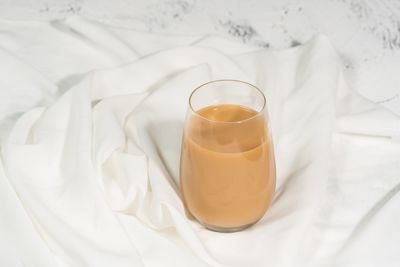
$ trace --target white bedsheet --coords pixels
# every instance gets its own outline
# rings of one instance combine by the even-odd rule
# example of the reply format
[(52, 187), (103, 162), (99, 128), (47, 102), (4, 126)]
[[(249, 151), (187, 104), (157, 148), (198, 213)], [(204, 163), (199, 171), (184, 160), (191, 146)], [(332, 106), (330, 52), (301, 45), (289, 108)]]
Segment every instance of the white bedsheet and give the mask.
[[(247, 46), (213, 36), (177, 36), (155, 35), (110, 27), (78, 18), (63, 21), (45, 22), (23, 21), (0, 21), (0, 131), (1, 150), (0, 173), (0, 266), (119, 266), (400, 266), (400, 196), (400, 118), (369, 102), (347, 88), (342, 75), (340, 59), (324, 36), (316, 37), (303, 46), (285, 50), (270, 50)], [(189, 94), (197, 86), (207, 81), (224, 78), (245, 80), (260, 87), (266, 94), (272, 123), (277, 165), (277, 192), (272, 206), (262, 220), (253, 227), (242, 232), (226, 234), (212, 232), (187, 219), (178, 194), (180, 145), (182, 129)]]

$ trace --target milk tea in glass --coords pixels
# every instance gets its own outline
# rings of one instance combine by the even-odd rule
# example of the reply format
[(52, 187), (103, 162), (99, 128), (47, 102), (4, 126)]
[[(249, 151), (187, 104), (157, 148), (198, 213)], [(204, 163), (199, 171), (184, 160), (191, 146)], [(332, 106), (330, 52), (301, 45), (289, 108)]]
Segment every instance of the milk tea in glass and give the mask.
[(272, 140), (265, 98), (262, 92), (254, 86), (245, 82), (233, 80), (219, 80), (204, 84), (193, 91), (189, 100), (189, 107), (186, 118), (182, 142), (180, 169), (180, 189), (183, 202), (188, 213), (208, 229), (221, 232), (233, 232), (242, 230), (254, 224), (264, 215), (271, 203), (275, 189), (275, 165)]

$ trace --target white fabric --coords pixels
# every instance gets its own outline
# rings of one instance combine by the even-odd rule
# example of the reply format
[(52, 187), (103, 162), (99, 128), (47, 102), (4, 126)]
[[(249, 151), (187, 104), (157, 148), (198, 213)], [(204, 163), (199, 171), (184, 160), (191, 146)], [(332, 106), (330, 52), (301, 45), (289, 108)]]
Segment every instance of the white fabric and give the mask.
[[(326, 37), (316, 37), (305, 45), (287, 50), (273, 51), (246, 46), (213, 36), (162, 36), (115, 28), (77, 18), (64, 21), (44, 22), (22, 21), (0, 21), (0, 130), (1, 146), (0, 179), (0, 266), (241, 266), (398, 266), (400, 262), (398, 247), (400, 236), (399, 190), (400, 186), (400, 121), (397, 116), (363, 99), (347, 88), (342, 76), (340, 61)], [(198, 224), (187, 219), (178, 195), (180, 142), (189, 93), (197, 86), (207, 81), (222, 78), (245, 80), (260, 87), (266, 93), (272, 123), (277, 165), (277, 192), (272, 206), (262, 220), (253, 227), (238, 233), (224, 234), (207, 231)]]

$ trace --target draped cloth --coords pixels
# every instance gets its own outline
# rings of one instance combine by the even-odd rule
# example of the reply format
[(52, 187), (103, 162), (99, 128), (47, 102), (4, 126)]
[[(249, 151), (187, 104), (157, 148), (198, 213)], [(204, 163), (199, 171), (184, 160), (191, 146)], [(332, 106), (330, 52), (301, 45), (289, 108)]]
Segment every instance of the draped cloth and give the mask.
[[(326, 37), (318, 35), (304, 45), (282, 50), (274, 50), (241, 44), (218, 36), (188, 36), (153, 34), (114, 27), (76, 17), (60, 21), (1, 21), (0, 26), (0, 177), (0, 266), (235, 266), (394, 266), (400, 262), (398, 247), (400, 240), (399, 222), (400, 156), (400, 117), (363, 98), (346, 85), (339, 56)], [(277, 187), (272, 206), (263, 218), (254, 226), (241, 232), (225, 234), (208, 231), (186, 216), (179, 195), (179, 163), (182, 132), (190, 92), (200, 84), (217, 79), (240, 79), (258, 86), (266, 95), (274, 142), (277, 170)]]

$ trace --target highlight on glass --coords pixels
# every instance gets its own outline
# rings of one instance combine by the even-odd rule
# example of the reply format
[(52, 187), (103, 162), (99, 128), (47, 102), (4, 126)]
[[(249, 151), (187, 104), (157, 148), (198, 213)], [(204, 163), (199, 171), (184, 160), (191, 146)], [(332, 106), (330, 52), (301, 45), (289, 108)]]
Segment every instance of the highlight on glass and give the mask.
[(180, 184), (181, 196), (187, 212), (208, 229), (221, 232), (233, 232), (243, 230), (260, 220), (271, 204), (275, 189), (275, 164), (272, 139), (266, 104), (265, 96), (257, 87), (245, 82), (234, 80), (219, 80), (206, 83), (193, 91), (189, 99), (189, 107), (187, 113), (182, 142), (180, 169)]

